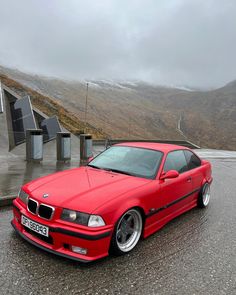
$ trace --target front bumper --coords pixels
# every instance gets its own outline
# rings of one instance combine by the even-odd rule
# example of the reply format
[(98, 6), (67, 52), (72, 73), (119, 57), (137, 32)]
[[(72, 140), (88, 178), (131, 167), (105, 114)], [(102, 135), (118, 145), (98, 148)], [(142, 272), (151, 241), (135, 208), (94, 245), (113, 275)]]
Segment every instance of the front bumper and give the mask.
[[(13, 227), (20, 236), (30, 243), (48, 252), (77, 261), (84, 262), (90, 262), (104, 257), (108, 255), (112, 231), (112, 227), (108, 227), (104, 230), (94, 230), (90, 231), (80, 230), (72, 226), (71, 228), (66, 225), (59, 224), (56, 222), (43, 220), (38, 217), (33, 215), (26, 210), (16, 199), (13, 203), (13, 211), (14, 217), (11, 223)], [(49, 227), (49, 238), (46, 239), (24, 227), (21, 223), (21, 216), (22, 214), (32, 220), (48, 227)], [(87, 254), (84, 255), (76, 253), (71, 250), (71, 245), (87, 249)]]

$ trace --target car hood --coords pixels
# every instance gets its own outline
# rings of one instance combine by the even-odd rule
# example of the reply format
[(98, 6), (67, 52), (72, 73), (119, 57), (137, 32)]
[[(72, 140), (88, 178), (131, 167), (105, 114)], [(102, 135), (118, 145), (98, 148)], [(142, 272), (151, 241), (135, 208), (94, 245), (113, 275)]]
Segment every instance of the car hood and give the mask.
[[(117, 197), (123, 194), (133, 190), (150, 182), (150, 180), (142, 178), (96, 169), (89, 167), (82, 167), (52, 174), (35, 180), (25, 185), (24, 188), (34, 199), (49, 205), (76, 210), (84, 212), (91, 213), (97, 208)], [(48, 194), (48, 198), (43, 198), (43, 194)]]

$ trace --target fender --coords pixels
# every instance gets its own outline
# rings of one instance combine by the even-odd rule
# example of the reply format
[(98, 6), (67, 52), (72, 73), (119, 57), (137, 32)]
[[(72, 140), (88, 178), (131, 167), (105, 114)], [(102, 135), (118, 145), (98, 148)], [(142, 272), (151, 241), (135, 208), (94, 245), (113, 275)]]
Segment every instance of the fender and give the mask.
[(114, 203), (114, 206), (112, 206), (113, 210), (111, 212), (109, 209), (105, 208), (97, 213), (96, 214), (103, 216), (105, 222), (109, 220), (109, 224), (111, 224), (115, 225), (121, 216), (127, 211), (132, 208), (136, 207), (140, 208), (142, 214), (146, 214), (143, 212), (145, 212), (144, 208), (143, 208), (141, 200), (138, 198), (130, 198), (122, 202), (117, 200), (117, 203)]
[(136, 199), (138, 200), (131, 199), (133, 200), (128, 200), (118, 208), (113, 216), (113, 223), (115, 224), (119, 219), (122, 215), (130, 209), (136, 207), (140, 209), (142, 214), (145, 214), (144, 208), (143, 208), (141, 203), (140, 200)]
[(202, 188), (206, 182), (207, 183), (211, 184), (213, 181), (213, 177), (211, 176), (207, 176), (203, 178), (201, 185)]
[(148, 183), (144, 185), (133, 190), (131, 196), (130, 191), (125, 193), (121, 195), (117, 198), (113, 199), (109, 202), (109, 207), (107, 203), (102, 205), (101, 207), (96, 209), (92, 214), (95, 214), (103, 216), (105, 222), (109, 222), (109, 224), (115, 224), (124, 213), (130, 209), (135, 207), (139, 207), (141, 209), (144, 216), (149, 212), (150, 204), (146, 200), (152, 200), (156, 197), (157, 191), (159, 188), (157, 180), (153, 180)]

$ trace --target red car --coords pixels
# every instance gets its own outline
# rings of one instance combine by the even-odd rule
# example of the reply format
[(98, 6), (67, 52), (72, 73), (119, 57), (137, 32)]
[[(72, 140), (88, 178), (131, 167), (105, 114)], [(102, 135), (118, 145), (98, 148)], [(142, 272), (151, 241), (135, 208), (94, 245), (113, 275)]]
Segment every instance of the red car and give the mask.
[(79, 261), (88, 262), (104, 257), (111, 253), (118, 255), (131, 251), (137, 244), (141, 237), (145, 238), (154, 233), (172, 219), (196, 206), (203, 208), (208, 205), (210, 197), (210, 185), (212, 181), (211, 165), (208, 161), (200, 159), (192, 150), (180, 146), (155, 143), (123, 143), (111, 147), (93, 159), (86, 166), (52, 174), (35, 180), (23, 186), (13, 204), (14, 217), (12, 224), (15, 230), (26, 240), (36, 246), (49, 252)]

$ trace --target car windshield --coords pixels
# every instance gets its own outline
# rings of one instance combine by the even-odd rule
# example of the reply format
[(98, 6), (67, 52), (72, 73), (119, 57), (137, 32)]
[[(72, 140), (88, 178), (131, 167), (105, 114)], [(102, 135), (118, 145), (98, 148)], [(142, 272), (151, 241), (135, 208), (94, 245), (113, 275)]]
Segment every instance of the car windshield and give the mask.
[(108, 149), (99, 155), (90, 162), (88, 166), (99, 169), (104, 169), (110, 171), (141, 177), (153, 179), (156, 175), (162, 156), (162, 152), (154, 150), (142, 148), (123, 146), (113, 146)]

